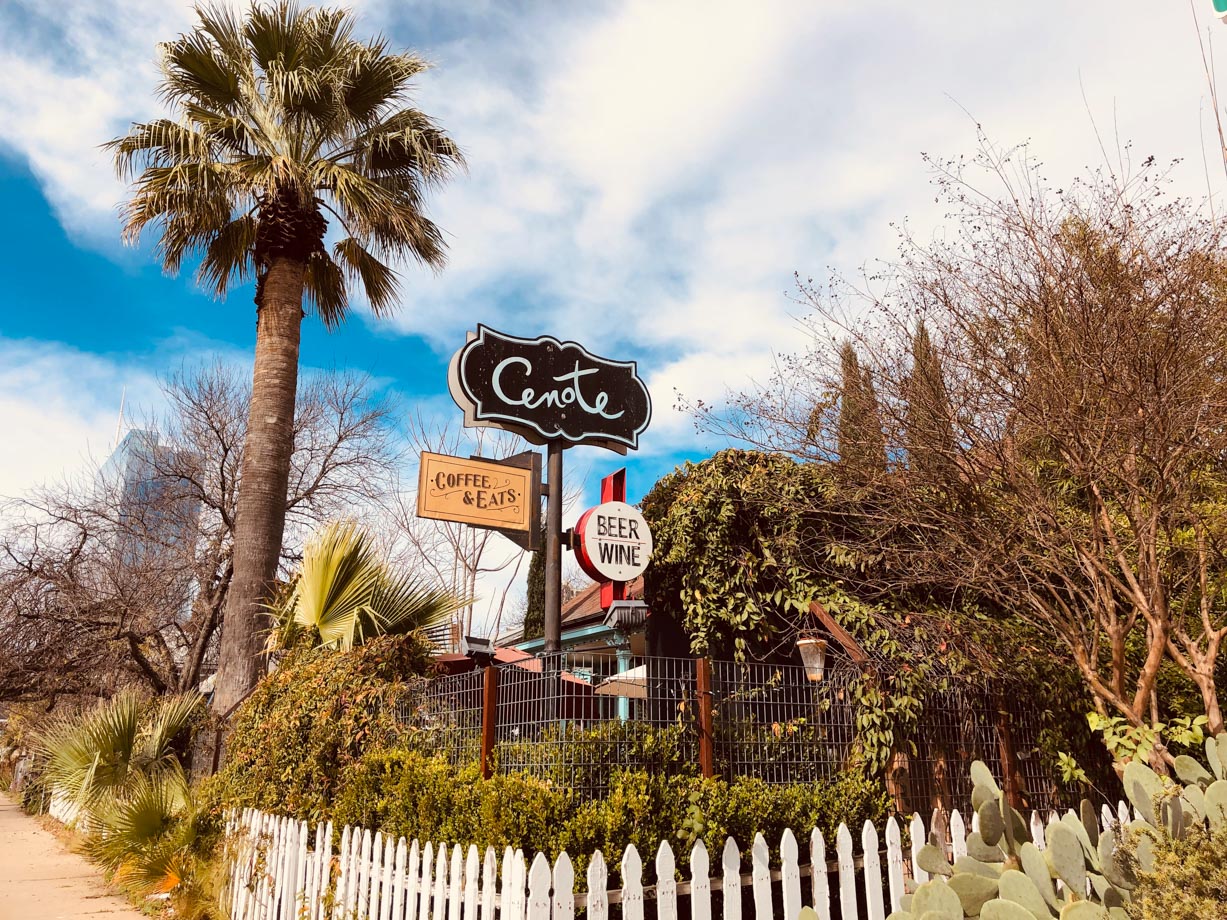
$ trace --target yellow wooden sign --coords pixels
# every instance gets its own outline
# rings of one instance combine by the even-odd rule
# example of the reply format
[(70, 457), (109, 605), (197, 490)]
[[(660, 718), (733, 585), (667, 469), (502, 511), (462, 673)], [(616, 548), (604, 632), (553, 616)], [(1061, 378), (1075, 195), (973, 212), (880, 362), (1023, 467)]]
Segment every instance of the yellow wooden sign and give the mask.
[(533, 525), (532, 503), (539, 500), (537, 490), (533, 488), (533, 471), (492, 461), (475, 460), (424, 452), (421, 456), (417, 505), (418, 517), (465, 523), (481, 527), (528, 532)]

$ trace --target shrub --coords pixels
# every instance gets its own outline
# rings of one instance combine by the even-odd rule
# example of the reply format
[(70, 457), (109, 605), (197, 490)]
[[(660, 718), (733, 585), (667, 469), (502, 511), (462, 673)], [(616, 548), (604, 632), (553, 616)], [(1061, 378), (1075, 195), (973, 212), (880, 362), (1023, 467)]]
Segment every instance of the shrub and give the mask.
[(348, 652), (300, 647), (288, 653), (278, 669), (264, 678), (234, 716), (221, 771), (205, 783), (203, 799), (214, 807), (254, 807), (302, 819), (319, 820), (329, 812), (340, 774), (369, 749), (386, 743), (396, 732), (393, 703), (407, 688), (406, 680), (426, 671), (428, 645), (418, 634), (403, 636), (380, 636)]
[[(1128, 910), (1133, 920), (1202, 920), (1227, 913), (1227, 824), (1211, 832), (1200, 826), (1193, 827), (1183, 839), (1176, 839), (1167, 834), (1153, 835), (1153, 872), (1137, 872), (1137, 881)], [(1137, 835), (1126, 839), (1129, 859), (1136, 862)]]
[(521, 848), (530, 854), (537, 850), (553, 851), (557, 830), (569, 810), (571, 794), (532, 777), (514, 774), (483, 779), (476, 765), (456, 768), (441, 756), (397, 750), (370, 753), (345, 773), (333, 813), (333, 822), (371, 828), (404, 837), (476, 844), (483, 849), (487, 846)]
[(760, 831), (774, 848), (785, 828), (790, 826), (801, 841), (815, 825), (831, 835), (842, 820), (854, 826), (883, 817), (890, 805), (885, 791), (857, 771), (842, 774), (830, 782), (798, 786), (773, 786), (756, 779), (740, 779), (733, 782), (640, 769), (616, 768), (604, 799), (584, 801), (568, 789), (534, 777), (514, 773), (482, 779), (476, 766), (454, 767), (443, 757), (401, 750), (372, 752), (345, 772), (332, 816), (334, 822), (372, 828), (406, 838), (523, 849), (529, 859), (540, 850), (552, 859), (564, 849), (573, 856), (578, 874), (586, 869), (587, 857), (598, 848), (615, 861), (625, 847), (634, 844), (648, 864), (659, 842), (668, 839), (685, 867), (693, 841), (702, 838), (715, 859), (731, 834), (748, 854), (755, 833)]

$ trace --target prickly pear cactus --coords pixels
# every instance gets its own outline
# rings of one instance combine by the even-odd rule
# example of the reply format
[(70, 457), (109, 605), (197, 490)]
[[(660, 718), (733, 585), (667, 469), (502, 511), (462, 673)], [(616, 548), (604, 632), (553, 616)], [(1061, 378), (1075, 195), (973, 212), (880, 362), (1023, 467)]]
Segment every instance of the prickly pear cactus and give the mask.
[[(1115, 859), (1123, 830), (1161, 829), (1178, 840), (1195, 825), (1216, 830), (1227, 824), (1227, 736), (1206, 739), (1208, 770), (1191, 757), (1179, 756), (1173, 766), (1178, 782), (1159, 776), (1145, 765), (1133, 761), (1124, 769), (1124, 788), (1140, 819), (1123, 828), (1100, 829), (1093, 806), (1084, 800), (1077, 816), (1071, 813), (1046, 828), (1042, 851), (1031, 838), (1028, 824), (1008, 803), (987, 766), (977, 760), (970, 769), (974, 787), (972, 800), (980, 829), (967, 838), (967, 854), (951, 865), (934, 841), (927, 844), (918, 852), (917, 863), (932, 879), (921, 885), (910, 882), (900, 910), (891, 914), (886, 920), (962, 920), (966, 917), (995, 920), (1128, 920), (1126, 908), (1136, 883), (1133, 867)], [(1138, 869), (1146, 873), (1153, 858), (1153, 838), (1140, 832), (1134, 854)]]

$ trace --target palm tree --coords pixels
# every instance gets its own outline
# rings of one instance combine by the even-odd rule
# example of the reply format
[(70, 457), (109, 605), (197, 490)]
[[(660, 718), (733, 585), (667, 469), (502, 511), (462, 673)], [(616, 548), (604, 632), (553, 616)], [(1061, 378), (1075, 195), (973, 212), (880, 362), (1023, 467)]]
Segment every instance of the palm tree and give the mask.
[(348, 650), (377, 634), (401, 634), (420, 629), (437, 640), (454, 612), (468, 605), (468, 599), (457, 598), (408, 574), (397, 575), (380, 557), (368, 535), (352, 523), (333, 523), (321, 529), (306, 546), (300, 567), (286, 589), (269, 608), (276, 625), (268, 640), (268, 649), (290, 647), (305, 630), (319, 646)]
[[(224, 618), (214, 709), (225, 714), (250, 691), (259, 677), (260, 623), (280, 558), (290, 463), (301, 321), (305, 302), (330, 329), (346, 319), (353, 285), (359, 286), (377, 317), (389, 313), (397, 303), (398, 279), (388, 261), (408, 257), (437, 269), (443, 265), (445, 248), (439, 228), (422, 214), (425, 194), (464, 164), (458, 147), (431, 119), (406, 103), (413, 80), (428, 65), (412, 53), (391, 53), (383, 40), (355, 40), (353, 15), (339, 10), (305, 9), (283, 0), (275, 5), (257, 5), (241, 16), (217, 7), (200, 7), (194, 29), (161, 46), (161, 96), (177, 117), (133, 125), (128, 134), (109, 143), (119, 175), (135, 185), (123, 212), (125, 239), (132, 243), (151, 223), (161, 231), (158, 252), (167, 271), (177, 271), (186, 258), (200, 257), (198, 281), (220, 297), (233, 285), (256, 279), (257, 326), (253, 384), (237, 508), (233, 578)], [(329, 251), (323, 244), (330, 219), (339, 238)]]

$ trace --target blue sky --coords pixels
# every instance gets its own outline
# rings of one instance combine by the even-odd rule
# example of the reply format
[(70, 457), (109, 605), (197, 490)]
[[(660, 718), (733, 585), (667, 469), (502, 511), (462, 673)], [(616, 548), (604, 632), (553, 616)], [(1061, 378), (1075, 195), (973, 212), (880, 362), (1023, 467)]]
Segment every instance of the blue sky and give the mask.
[[(627, 0), (582, 3), (365, 0), (354, 4), (362, 26), (435, 61), (417, 99), (466, 149), (471, 171), (437, 194), (430, 211), (449, 234), (451, 265), (438, 277), (407, 266), (398, 317), (377, 323), (362, 310), (335, 334), (309, 319), (304, 327), (303, 364), (365, 370), (429, 413), (460, 415), (446, 398), (446, 359), (479, 320), (514, 334), (572, 337), (601, 355), (639, 360), (657, 411), (639, 455), (629, 458), (632, 500), (681, 459), (703, 457), (721, 444), (695, 434), (689, 419), (673, 410), (676, 394), (709, 399), (768, 376), (774, 354), (804, 347), (790, 291), (793, 271), (820, 277), (830, 266), (847, 272), (893, 251), (892, 221), (906, 220), (923, 235), (942, 227), (920, 155), (971, 152), (977, 121), (998, 144), (1028, 141), (1052, 178), (1061, 182), (1105, 158), (1094, 124), (1113, 158), (1118, 139), (1133, 141), (1133, 157), (1186, 158), (1175, 179), (1190, 195), (1206, 195), (1202, 150), (1215, 151), (1193, 17), (1182, 0), (997, 3), (945, 0), (913, 4)], [(13, 495), (107, 454), (123, 389), (137, 406), (155, 409), (157, 375), (212, 355), (249, 364), (255, 327), (249, 290), (218, 303), (195, 289), (191, 277), (165, 278), (150, 247), (123, 248), (114, 207), (124, 194), (97, 145), (156, 113), (154, 44), (191, 24), (190, 5), (166, 0), (11, 0), (0, 7), (0, 190), (7, 214), (0, 229), (0, 495)], [(583, 449), (572, 458), (592, 497), (599, 478), (623, 462), (616, 455)], [(1196, 0), (1203, 27), (1223, 43), (1208, 0)]]

